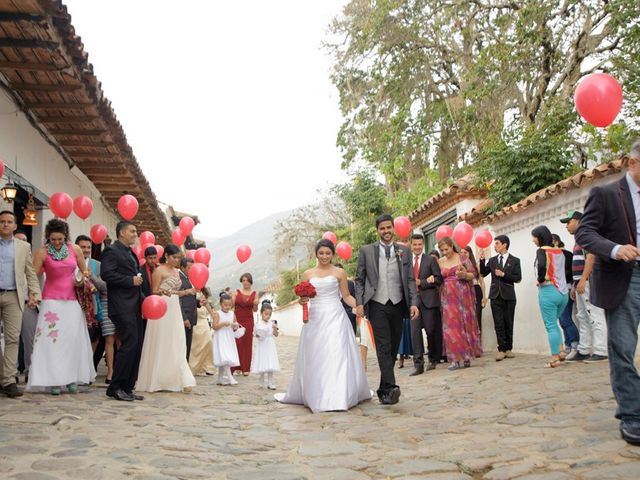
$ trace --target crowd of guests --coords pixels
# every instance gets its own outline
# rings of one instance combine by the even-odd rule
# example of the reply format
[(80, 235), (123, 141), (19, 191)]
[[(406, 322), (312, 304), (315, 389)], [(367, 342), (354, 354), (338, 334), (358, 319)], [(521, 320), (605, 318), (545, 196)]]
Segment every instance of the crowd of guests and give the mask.
[[(222, 292), (219, 299), (219, 310), (214, 310), (210, 291), (206, 288), (197, 291), (190, 282), (188, 273), (194, 262), (176, 246), (169, 243), (159, 259), (155, 246), (144, 250), (144, 260), (140, 262), (131, 249), (137, 239), (136, 226), (129, 221), (120, 221), (116, 228), (116, 240), (100, 254), (101, 261), (92, 258), (93, 243), (87, 235), (79, 235), (72, 244), (68, 224), (60, 219), (51, 219), (45, 226), (45, 245), (32, 253), (25, 234), (16, 230), (15, 214), (4, 210), (0, 215), (0, 304), (5, 344), (0, 364), (1, 393), (9, 397), (22, 396), (17, 371), (20, 362), (28, 391), (45, 391), (58, 396), (64, 390), (75, 394), (79, 385), (95, 383), (98, 364), (105, 359), (107, 396), (126, 401), (143, 400), (138, 392), (177, 391), (187, 392), (196, 386), (196, 375), (213, 375), (218, 368), (218, 385), (237, 385), (233, 373), (246, 376), (252, 372), (260, 375), (260, 386), (275, 389), (273, 373), (280, 370), (274, 338), (278, 335), (277, 323), (271, 320), (272, 307), (268, 300), (259, 305), (251, 274), (245, 272), (240, 279), (242, 287), (233, 294)], [(158, 320), (142, 319), (141, 304), (151, 294), (162, 295), (167, 305), (166, 313)], [(259, 310), (259, 319), (254, 320), (254, 313)], [(255, 339), (257, 353), (252, 357)]]

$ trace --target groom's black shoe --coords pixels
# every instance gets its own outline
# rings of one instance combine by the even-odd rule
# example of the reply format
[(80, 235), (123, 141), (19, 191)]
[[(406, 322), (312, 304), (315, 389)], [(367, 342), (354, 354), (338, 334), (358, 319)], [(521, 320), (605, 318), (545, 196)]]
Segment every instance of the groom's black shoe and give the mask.
[(427, 368), (426, 366), (426, 371), (434, 370), (436, 368), (437, 362), (435, 361), (430, 360), (428, 363)]
[(123, 390), (119, 389), (114, 391), (107, 390), (106, 395), (117, 400), (124, 401), (133, 401), (134, 397)]
[(416, 376), (424, 373), (424, 367), (416, 367), (413, 371), (413, 372), (408, 375), (410, 376)]
[(400, 395), (400, 388), (396, 386), (395, 386), (383, 395), (381, 400), (382, 404), (389, 405), (395, 404), (398, 403)]
[(144, 396), (143, 395), (139, 395), (135, 393), (131, 392), (130, 394), (133, 398), (133, 399), (137, 401), (141, 401), (144, 400)]
[(621, 436), (623, 440), (632, 445), (640, 446), (640, 422), (628, 422), (622, 421), (620, 425), (620, 430)]

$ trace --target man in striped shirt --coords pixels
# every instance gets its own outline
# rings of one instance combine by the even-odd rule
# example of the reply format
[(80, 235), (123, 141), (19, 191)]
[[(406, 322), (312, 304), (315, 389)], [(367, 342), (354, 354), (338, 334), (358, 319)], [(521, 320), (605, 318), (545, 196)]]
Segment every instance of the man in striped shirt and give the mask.
[[(593, 254), (586, 252), (580, 245), (576, 243), (573, 250), (572, 272), (573, 276), (573, 285), (570, 291), (571, 298), (575, 301), (576, 309), (576, 319), (578, 323), (580, 339), (577, 351), (572, 351), (565, 360), (572, 361), (599, 362), (607, 359), (607, 330), (604, 310), (590, 303), (589, 298), (589, 278), (592, 271), (595, 258)], [(568, 232), (573, 236), (577, 230), (583, 214), (578, 211), (570, 211), (567, 216), (559, 221), (565, 224)]]

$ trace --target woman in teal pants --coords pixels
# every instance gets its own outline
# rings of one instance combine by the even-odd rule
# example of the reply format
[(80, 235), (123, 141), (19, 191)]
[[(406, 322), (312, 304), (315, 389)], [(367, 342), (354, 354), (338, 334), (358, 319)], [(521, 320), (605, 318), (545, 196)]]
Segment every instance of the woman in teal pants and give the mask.
[(551, 233), (546, 226), (538, 226), (531, 231), (533, 242), (537, 247), (535, 265), (539, 290), (539, 302), (541, 313), (547, 333), (552, 359), (544, 366), (550, 368), (557, 367), (564, 358), (560, 355), (563, 341), (558, 321), (568, 302), (568, 288), (565, 273), (565, 258), (561, 249), (553, 246)]

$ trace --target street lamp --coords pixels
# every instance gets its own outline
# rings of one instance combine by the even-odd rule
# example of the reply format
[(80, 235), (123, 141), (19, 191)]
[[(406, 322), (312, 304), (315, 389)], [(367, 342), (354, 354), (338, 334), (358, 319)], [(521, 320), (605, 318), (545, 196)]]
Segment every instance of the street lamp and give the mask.
[(17, 188), (10, 180), (1, 190), (0, 188), (0, 193), (2, 197), (7, 203), (11, 203), (15, 200), (17, 193)]

